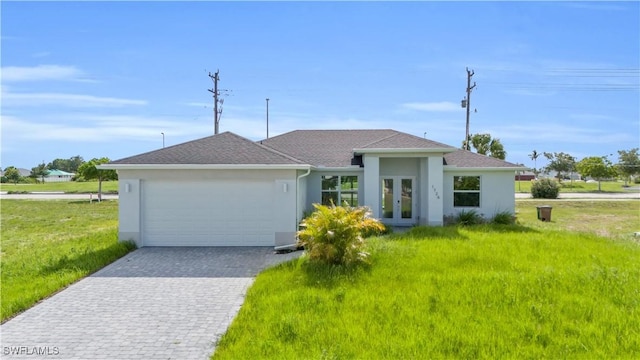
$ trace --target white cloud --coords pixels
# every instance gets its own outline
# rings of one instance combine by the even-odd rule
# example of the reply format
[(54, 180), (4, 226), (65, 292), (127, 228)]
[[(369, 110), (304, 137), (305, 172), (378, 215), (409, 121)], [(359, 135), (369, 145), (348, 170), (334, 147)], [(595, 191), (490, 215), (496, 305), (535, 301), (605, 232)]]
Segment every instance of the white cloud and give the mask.
[(208, 130), (207, 124), (185, 122), (184, 119), (173, 118), (125, 116), (93, 115), (77, 114), (63, 114), (35, 120), (12, 116), (1, 116), (3, 138), (14, 140), (61, 141), (80, 143), (86, 142), (97, 143), (117, 142), (123, 140), (148, 141), (156, 141), (162, 132), (171, 137), (186, 137), (190, 138), (204, 136)]
[(1, 68), (1, 77), (3, 82), (23, 82), (32, 81), (55, 80), (80, 80), (85, 75), (82, 71), (73, 66), (49, 65), (37, 65), (39, 66), (29, 67), (7, 66)]
[(445, 112), (458, 111), (462, 109), (460, 104), (452, 102), (445, 101), (443, 102), (433, 102), (419, 103), (421, 102), (405, 103), (401, 106), (406, 109), (422, 111), (433, 112)]
[(2, 92), (3, 106), (20, 106), (22, 107), (31, 106), (35, 107), (40, 106), (49, 106), (53, 105), (71, 107), (117, 107), (137, 105), (146, 105), (148, 101), (142, 100), (128, 99), (108, 97), (100, 97), (88, 95), (57, 93), (18, 93)]

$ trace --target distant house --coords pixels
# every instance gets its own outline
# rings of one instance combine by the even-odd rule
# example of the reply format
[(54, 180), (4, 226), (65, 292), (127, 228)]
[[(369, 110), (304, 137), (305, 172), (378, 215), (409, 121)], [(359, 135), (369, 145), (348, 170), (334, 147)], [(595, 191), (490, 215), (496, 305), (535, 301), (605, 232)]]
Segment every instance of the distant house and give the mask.
[[(31, 171), (27, 169), (21, 168), (17, 168), (18, 172), (19, 172), (20, 176), (25, 177), (27, 177), (31, 175)], [(0, 176), (4, 176), (4, 172), (1, 168), (0, 171)]]
[(536, 177), (535, 173), (534, 173), (530, 171), (518, 171), (520, 172), (516, 172), (515, 179), (517, 181), (530, 181), (535, 179)]
[(515, 213), (514, 174), (527, 169), (521, 166), (394, 130), (298, 130), (256, 142), (227, 132), (99, 165), (99, 169), (117, 170), (119, 175), (119, 239), (135, 241), (138, 246), (267, 246), (284, 247), (295, 243), (299, 223), (304, 213), (313, 210), (313, 203), (363, 205), (370, 207), (373, 216), (392, 226), (443, 225), (445, 217), (472, 210), (487, 218), (504, 211)]
[(49, 170), (47, 174), (44, 178), (44, 182), (67, 182), (72, 180), (73, 176), (76, 174), (63, 171), (62, 170), (52, 169), (53, 170)]

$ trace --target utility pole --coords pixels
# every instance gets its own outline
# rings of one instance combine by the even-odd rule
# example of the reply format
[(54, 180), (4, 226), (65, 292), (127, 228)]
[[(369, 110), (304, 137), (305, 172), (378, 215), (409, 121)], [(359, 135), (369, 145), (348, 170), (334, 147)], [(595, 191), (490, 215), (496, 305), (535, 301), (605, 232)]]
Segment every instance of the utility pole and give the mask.
[(209, 72), (209, 76), (212, 80), (214, 84), (214, 88), (207, 90), (213, 93), (214, 103), (214, 134), (219, 134), (219, 114), (222, 113), (218, 111), (218, 102), (219, 92), (218, 88), (219, 74), (219, 69), (213, 75)]
[(266, 98), (266, 137), (268, 140), (269, 136), (269, 98)]
[(471, 79), (475, 72), (466, 68), (467, 76), (467, 80), (466, 97), (462, 101), (462, 107), (465, 108), (466, 106), (466, 131), (464, 140), (465, 148), (466, 150), (470, 150), (469, 137), (470, 102), (471, 91), (476, 87), (475, 81), (471, 87)]

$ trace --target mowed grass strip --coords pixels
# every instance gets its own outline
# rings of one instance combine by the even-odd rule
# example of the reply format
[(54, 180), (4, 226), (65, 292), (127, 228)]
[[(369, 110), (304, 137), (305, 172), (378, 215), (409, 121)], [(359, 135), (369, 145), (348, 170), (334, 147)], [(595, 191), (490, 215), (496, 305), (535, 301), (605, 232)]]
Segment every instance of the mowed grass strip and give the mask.
[(477, 227), (416, 228), (409, 232), (370, 240), (373, 264), (368, 269), (352, 270), (311, 265), (303, 258), (268, 270), (259, 275), (249, 291), (241, 311), (217, 346), (213, 359), (305, 359), (508, 358), (527, 359), (550, 358), (640, 358), (640, 246), (630, 241), (614, 241), (594, 235), (552, 230), (539, 230), (521, 226), (483, 226)]
[(2, 199), (0, 276), (1, 280), (1, 316), (3, 321), (30, 307), (35, 303), (79, 279), (96, 271), (130, 251), (134, 246), (117, 242), (117, 201), (104, 201), (100, 203), (72, 202), (61, 200), (10, 200)]
[[(579, 200), (575, 201), (561, 200), (527, 200), (516, 200), (516, 209), (518, 222), (522, 225), (541, 231), (550, 230), (566, 230), (572, 232), (595, 234), (615, 240), (621, 240), (626, 241), (634, 239), (634, 233), (640, 231), (640, 200), (633, 199), (627, 200)], [(546, 205), (552, 206), (551, 217), (551, 222), (542, 222), (537, 219), (537, 206)]]
[[(14, 184), (6, 183), (0, 184), (0, 190), (10, 193), (50, 192), (79, 193), (98, 193), (99, 184), (98, 181), (77, 182), (73, 181), (67, 182), (50, 182), (34, 184)], [(118, 193), (118, 181), (102, 181), (102, 189), (103, 193)]]

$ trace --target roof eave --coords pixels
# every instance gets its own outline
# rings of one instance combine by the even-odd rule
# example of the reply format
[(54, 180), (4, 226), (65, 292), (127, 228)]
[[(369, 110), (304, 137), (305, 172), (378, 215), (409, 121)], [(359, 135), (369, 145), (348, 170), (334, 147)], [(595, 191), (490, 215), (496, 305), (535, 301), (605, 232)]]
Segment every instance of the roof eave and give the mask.
[(104, 164), (96, 166), (96, 168), (102, 170), (306, 170), (311, 168), (311, 165), (303, 164)]
[(446, 165), (443, 167), (445, 171), (523, 171), (528, 169), (524, 167), (461, 167), (454, 165)]

